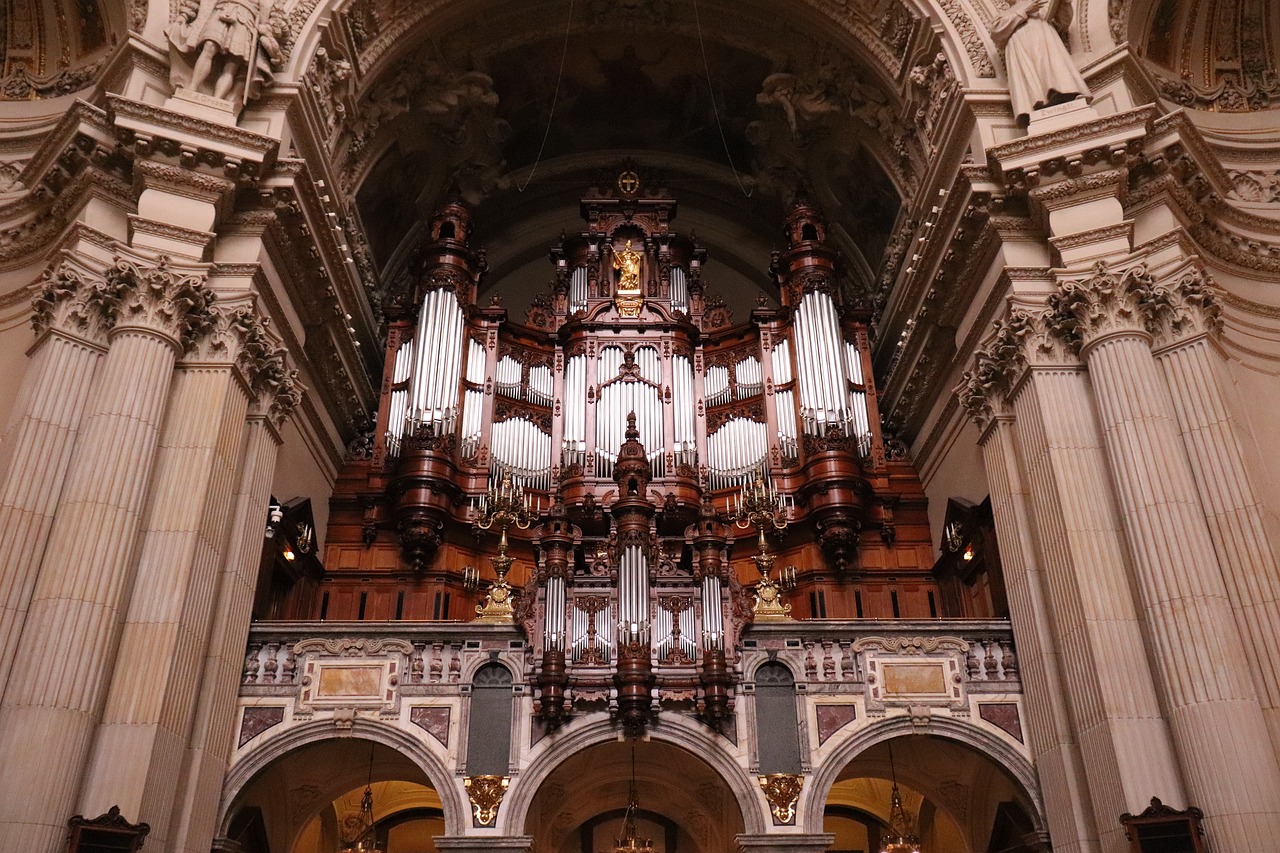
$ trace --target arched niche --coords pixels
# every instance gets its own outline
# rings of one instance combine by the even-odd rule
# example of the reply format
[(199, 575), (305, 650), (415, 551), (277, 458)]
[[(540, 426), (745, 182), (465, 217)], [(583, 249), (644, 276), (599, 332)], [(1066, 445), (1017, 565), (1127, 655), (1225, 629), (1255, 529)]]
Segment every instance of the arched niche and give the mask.
[[(338, 736), (330, 721), (304, 724), (271, 739), (235, 763), (228, 772), (223, 788), (224, 809), (219, 822), (219, 835), (226, 835), (253, 810), (258, 811), (262, 834), (269, 842), (272, 853), (291, 850), (310, 822), (338, 802), (362, 791), (367, 783), (401, 782), (433, 791), (436, 799), (428, 805), (441, 811), (445, 835), (461, 834), (471, 816), (452, 774), (429, 748), (402, 730), (373, 721), (357, 720), (347, 736)], [(414, 807), (426, 806), (426, 802), (415, 802)], [(336, 824), (329, 833), (336, 836)]]

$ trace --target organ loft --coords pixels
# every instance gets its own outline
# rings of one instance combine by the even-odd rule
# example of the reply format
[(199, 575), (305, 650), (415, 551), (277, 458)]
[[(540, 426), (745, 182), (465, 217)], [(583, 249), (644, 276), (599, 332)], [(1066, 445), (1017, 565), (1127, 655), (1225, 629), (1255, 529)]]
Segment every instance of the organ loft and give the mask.
[(641, 729), (659, 706), (691, 709), (713, 724), (730, 717), (738, 642), (749, 623), (797, 619), (1003, 617), (1008, 613), (997, 584), (952, 583), (934, 574), (923, 490), (914, 469), (881, 428), (870, 358), (868, 311), (847, 296), (822, 214), (803, 199), (789, 206), (768, 276), (772, 289), (745, 318), (734, 318), (703, 271), (708, 252), (676, 228), (677, 200), (664, 188), (625, 168), (581, 197), (582, 230), (550, 246), (551, 282), (520, 318), (484, 296), (486, 264), (466, 206), (448, 203), (435, 214), (412, 281), (391, 299), (380, 407), (366, 451), (347, 463), (334, 490), (323, 573), (264, 580), (258, 612), (289, 620), (514, 620), (528, 639), (537, 715), (554, 727), (579, 704), (604, 701), (629, 730)]

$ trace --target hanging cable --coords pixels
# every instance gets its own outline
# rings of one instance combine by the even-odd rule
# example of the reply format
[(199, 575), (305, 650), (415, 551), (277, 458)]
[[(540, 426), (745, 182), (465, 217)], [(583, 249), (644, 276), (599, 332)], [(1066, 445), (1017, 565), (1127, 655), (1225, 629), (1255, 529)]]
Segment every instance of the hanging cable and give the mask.
[(551, 128), (566, 61), (572, 21), (573, 0), (570, 0), (560, 63), (551, 105), (545, 130), (537, 155), (524, 184), (517, 187), (518, 192), (523, 193), (531, 182), (544, 152)]
[(728, 163), (733, 173), (741, 192), (747, 198), (751, 198), (752, 192), (746, 188), (733, 161), (729, 148), (719, 112), (715, 92), (712, 81), (700, 20), (698, 1), (694, 0), (693, 6), (698, 37), (704, 68), (716, 123)]

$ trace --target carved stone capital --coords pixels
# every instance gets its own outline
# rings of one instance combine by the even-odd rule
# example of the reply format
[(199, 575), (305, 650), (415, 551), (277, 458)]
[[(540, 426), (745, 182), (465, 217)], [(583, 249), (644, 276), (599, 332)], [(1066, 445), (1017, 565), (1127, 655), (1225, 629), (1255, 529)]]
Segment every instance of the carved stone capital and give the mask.
[(993, 331), (985, 345), (975, 351), (973, 369), (964, 373), (960, 384), (955, 391), (959, 403), (974, 422), (983, 427), (999, 412), (1027, 367), (1062, 364), (1075, 359), (1052, 334), (1047, 313), (1015, 309), (1007, 319), (994, 322)]
[(149, 262), (118, 258), (105, 273), (99, 299), (113, 332), (125, 329), (141, 329), (169, 339), (180, 353), (190, 351), (200, 338), (212, 332), (217, 325), (213, 306), (216, 296), (206, 285), (206, 276), (201, 272), (170, 268), (168, 258), (161, 256), (156, 262)]
[(1135, 334), (1151, 339), (1155, 304), (1158, 300), (1156, 282), (1144, 264), (1137, 264), (1120, 271), (1112, 271), (1104, 260), (1095, 264), (1093, 275), (1082, 279), (1065, 281), (1049, 299), (1048, 324), (1054, 334), (1076, 352), (1082, 352), (1105, 338), (1122, 334)]
[(50, 330), (56, 330), (96, 344), (104, 344), (108, 325), (99, 307), (102, 282), (65, 263), (48, 270), (39, 284), (32, 300), (32, 326), (38, 337)]
[(1215, 336), (1222, 327), (1221, 308), (1215, 286), (1208, 274), (1196, 266), (1182, 273), (1174, 280), (1156, 287), (1149, 307), (1152, 313), (1151, 321), (1157, 344), (1162, 346), (1176, 344), (1206, 335)]

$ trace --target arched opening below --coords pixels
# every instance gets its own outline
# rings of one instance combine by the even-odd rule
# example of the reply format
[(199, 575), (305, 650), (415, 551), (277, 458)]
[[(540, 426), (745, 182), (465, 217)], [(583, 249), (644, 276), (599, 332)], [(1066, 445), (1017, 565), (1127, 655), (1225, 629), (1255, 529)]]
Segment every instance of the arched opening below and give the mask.
[(876, 853), (889, 827), (892, 781), (896, 777), (904, 809), (915, 824), (923, 849), (953, 853), (1019, 853), (1034, 850), (1026, 836), (1032, 835), (1034, 807), (1025, 790), (995, 759), (956, 741), (928, 735), (909, 735), (881, 742), (860, 753), (843, 768), (828, 795), (824, 809), (824, 830), (838, 836), (831, 850), (841, 853)]
[(446, 834), (440, 797), (424, 773), (412, 760), (390, 747), (354, 737), (325, 740), (300, 746), (273, 761), (240, 790), (229, 810), (229, 829), (246, 828), (237, 839), (248, 853), (331, 853), (351, 847), (364, 833), (365, 821), (360, 808), (367, 786), (372, 796), (373, 833), (386, 853), (435, 853), (434, 836)]
[[(651, 839), (654, 853), (707, 853), (734, 848), (734, 837), (743, 832), (743, 820), (732, 790), (720, 775), (701, 758), (677, 746), (656, 741), (641, 741), (634, 745), (636, 796), (639, 806), (635, 821), (638, 836)], [(590, 747), (573, 755), (548, 776), (532, 799), (525, 824), (525, 833), (535, 839), (531, 853), (598, 853), (612, 850), (623, 831), (623, 821), (629, 798), (632, 762), (632, 741), (616, 741)]]

